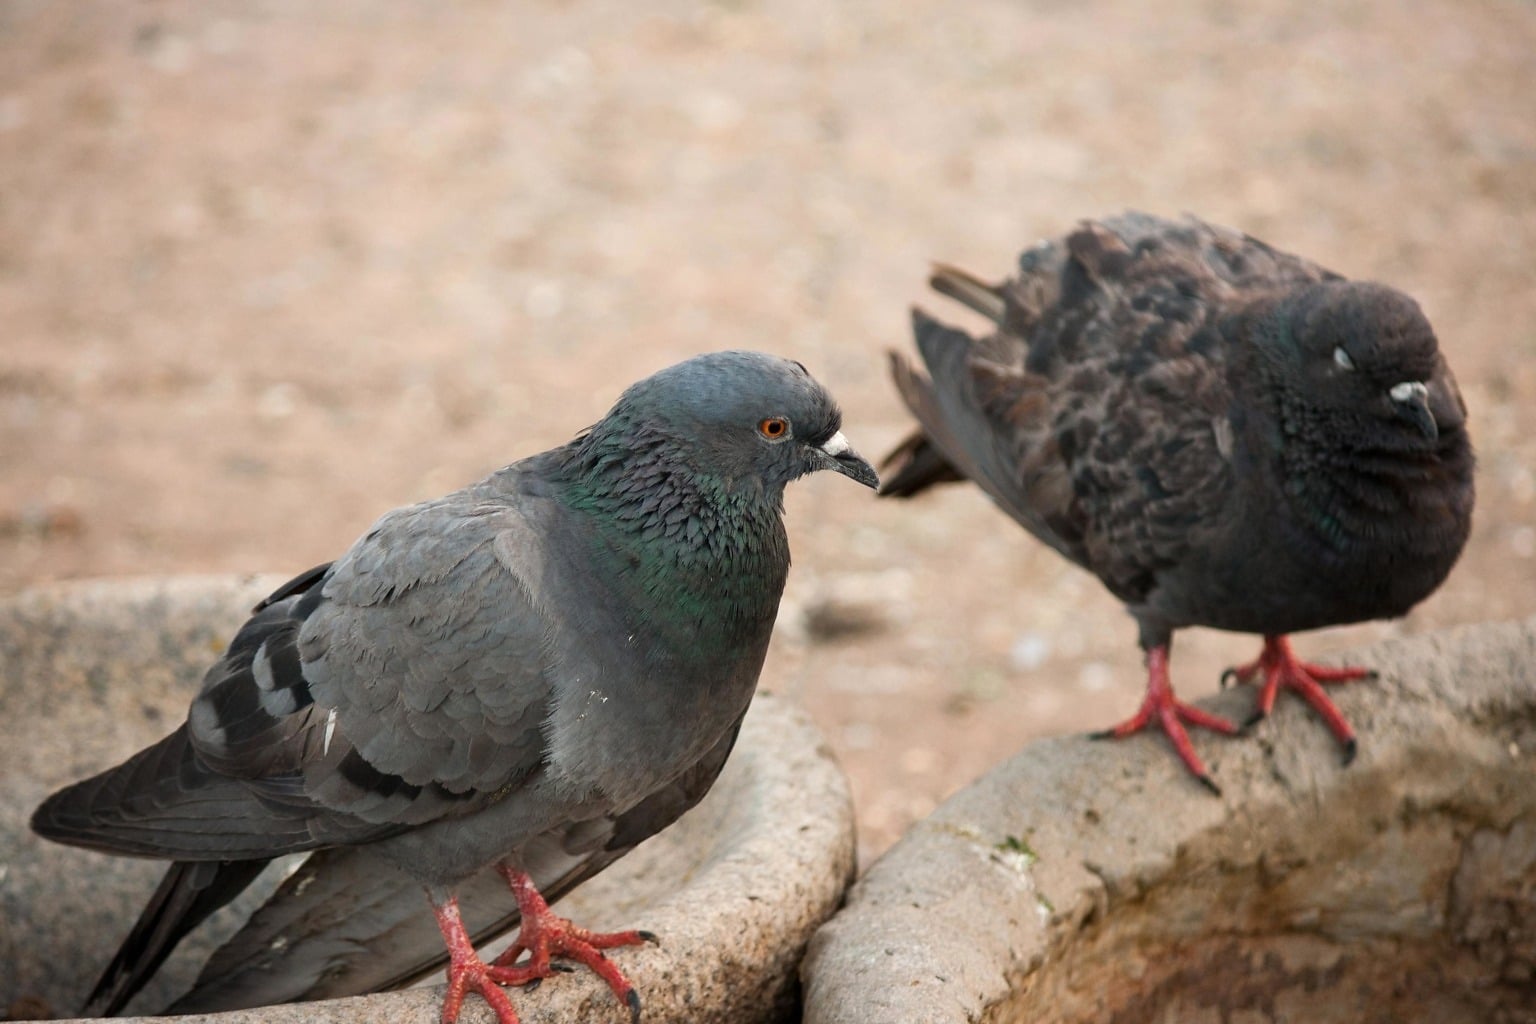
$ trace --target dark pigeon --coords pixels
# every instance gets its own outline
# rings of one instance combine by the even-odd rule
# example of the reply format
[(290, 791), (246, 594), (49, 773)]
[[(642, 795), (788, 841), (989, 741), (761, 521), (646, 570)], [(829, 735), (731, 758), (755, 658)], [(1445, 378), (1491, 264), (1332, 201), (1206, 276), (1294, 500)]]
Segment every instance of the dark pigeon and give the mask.
[[(209, 671), (182, 727), (119, 766), (54, 794), (36, 810), (32, 827), (44, 837), (102, 851), (175, 861), (88, 1001), (92, 1011), (116, 1014), (189, 930), (244, 888), (275, 856), (318, 850), (231, 946), (217, 954), (179, 1010), (239, 1008), (336, 986), (336, 979), (286, 977), (325, 962), (261, 961), (250, 938), (296, 930), (314, 944), (350, 942), (347, 919), (357, 917), (381, 962), (343, 978), (356, 992), (405, 983), (447, 954), (449, 983), (442, 1018), (453, 1022), (467, 990), (479, 991), (506, 1024), (517, 1019), (503, 986), (547, 977), (552, 955), (586, 962), (638, 1016), (638, 996), (601, 949), (649, 939), (643, 931), (594, 936), (551, 914), (546, 904), (679, 817), (709, 789), (727, 757), (762, 666), (790, 562), (781, 499), (790, 480), (827, 468), (875, 488), (876, 473), (845, 441), (836, 404), (799, 364), (757, 353), (726, 352), (689, 359), (630, 387), (603, 420), (565, 446), (525, 459), (451, 495), (387, 513), (339, 560), (298, 577), (263, 602)], [(398, 894), (424, 887), (442, 936), (436, 957), (420, 953), (420, 925), (405, 923)], [(530, 959), (514, 963), (522, 944), (488, 965), (474, 951), (473, 938), (520, 920)], [(460, 889), (484, 899), (491, 884), (511, 887), (516, 903), (460, 913)], [(291, 915), (323, 904), (328, 891), (345, 911), (329, 921)]]
[(1172, 632), (1195, 625), (1264, 635), (1260, 659), (1229, 672), (1241, 681), (1263, 677), (1254, 722), (1270, 712), (1279, 687), (1295, 689), (1320, 713), (1352, 759), (1356, 736), (1320, 685), (1369, 675), (1358, 669), (1325, 669), (1296, 659), (1286, 633), (1403, 615), (1444, 581), (1468, 538), (1474, 498), (1473, 463), (1464, 404), (1428, 322), (1412, 298), (1383, 285), (1355, 282), (1247, 236), (1190, 218), (1177, 222), (1129, 212), (1026, 250), (1016, 278), (994, 287), (950, 267), (936, 267), (931, 286), (992, 320), (996, 331), (978, 339), (914, 311), (915, 335), (929, 378), (894, 356), (894, 380), (922, 428), (891, 455), (898, 467), (881, 493), (905, 498), (946, 480), (972, 479), (1029, 532), (1098, 577), (1135, 617), (1150, 673), (1146, 699), (1137, 715), (1102, 735), (1125, 736), (1157, 721), (1192, 772), (1215, 789), (1179, 720), (1233, 734), (1235, 725), (1175, 700), (1167, 672)]

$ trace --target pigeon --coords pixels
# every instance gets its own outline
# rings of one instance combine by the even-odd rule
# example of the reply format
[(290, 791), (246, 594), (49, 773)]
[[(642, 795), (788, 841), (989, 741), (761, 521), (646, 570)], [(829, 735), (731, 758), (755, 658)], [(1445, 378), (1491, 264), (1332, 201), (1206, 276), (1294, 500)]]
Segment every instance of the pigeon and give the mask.
[(921, 428), (890, 454), (883, 496), (909, 497), (942, 482), (971, 479), (1029, 533), (1097, 576), (1135, 618), (1149, 674), (1145, 699), (1136, 715), (1097, 736), (1123, 737), (1155, 724), (1163, 729), (1191, 774), (1219, 794), (1182, 723), (1230, 734), (1236, 724), (1176, 700), (1168, 673), (1172, 632), (1195, 625), (1264, 636), (1260, 657), (1225, 674), (1222, 681), (1262, 682), (1249, 728), (1269, 714), (1280, 689), (1294, 690), (1317, 711), (1352, 760), (1358, 740), (1322, 685), (1370, 676), (1363, 668), (1325, 668), (1299, 660), (1286, 637), (1292, 632), (1403, 615), (1443, 582), (1467, 541), (1474, 500), (1473, 461), (1463, 400), (1427, 320), (1413, 299), (1387, 286), (1353, 281), (1243, 234), (1191, 218), (1175, 221), (1129, 211), (1027, 249), (1014, 279), (993, 286), (951, 266), (936, 266), (930, 285), (992, 321), (995, 331), (976, 338), (913, 310), (916, 341), (928, 375), (893, 353), (894, 382)]
[[(844, 438), (839, 407), (799, 362), (733, 350), (685, 360), (630, 387), (602, 420), (563, 446), (523, 459), (460, 491), (384, 514), (341, 558), (296, 577), (261, 603), (208, 672), (182, 726), (122, 764), (53, 794), (36, 810), (31, 826), (43, 837), (108, 853), (169, 859), (173, 864), (87, 1001), (93, 1012), (117, 1014), (191, 928), (238, 893), (276, 856), (316, 850), (297, 878), (325, 888), (327, 866), (338, 868), (343, 890), (371, 872), (386, 897), (412, 885), (425, 891), (449, 964), (441, 1020), (455, 1022), (467, 992), (483, 996), (503, 1024), (518, 1021), (504, 985), (533, 984), (560, 968), (551, 957), (574, 959), (595, 971), (638, 1020), (639, 995), (603, 950), (655, 939), (643, 931), (595, 934), (553, 914), (547, 903), (676, 819), (706, 793), (726, 760), (760, 673), (790, 563), (781, 499), (789, 481), (826, 469), (876, 489), (877, 473)], [(521, 919), (518, 940), (489, 964), (476, 953), (473, 933)], [(510, 890), (517, 910), (462, 913), (459, 892), (488, 893), (486, 878)], [(386, 963), (373, 980), (385, 985), (410, 980)], [(246, 984), (240, 998), (261, 1000), (265, 986)], [(226, 959), (209, 965), (216, 976), (239, 970)]]

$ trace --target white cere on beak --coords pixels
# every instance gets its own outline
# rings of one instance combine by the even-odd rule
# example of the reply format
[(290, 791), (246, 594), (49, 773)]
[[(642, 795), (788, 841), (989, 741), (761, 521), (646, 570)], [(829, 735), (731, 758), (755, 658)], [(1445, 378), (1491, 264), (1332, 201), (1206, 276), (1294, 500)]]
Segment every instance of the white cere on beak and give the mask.
[(1424, 383), (1416, 381), (1408, 381), (1396, 384), (1390, 388), (1389, 395), (1396, 402), (1406, 402), (1415, 398), (1422, 400), (1427, 398), (1428, 389)]
[(838, 431), (819, 448), (827, 456), (834, 458), (850, 450), (851, 446), (842, 432)]
[(1337, 366), (1346, 371), (1352, 371), (1356, 368), (1352, 359), (1344, 348), (1341, 346), (1333, 349), (1333, 359)]

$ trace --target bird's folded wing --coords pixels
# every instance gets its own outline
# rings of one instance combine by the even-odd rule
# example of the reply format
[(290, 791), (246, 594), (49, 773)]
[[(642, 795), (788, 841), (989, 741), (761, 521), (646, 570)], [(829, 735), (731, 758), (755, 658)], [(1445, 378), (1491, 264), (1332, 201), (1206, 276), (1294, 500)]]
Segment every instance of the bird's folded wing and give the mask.
[(497, 556), (498, 538), (510, 532), (540, 536), (513, 495), (480, 487), (388, 514), (324, 575), (298, 581), (251, 617), (210, 672), (183, 728), (126, 763), (55, 794), (38, 809), (33, 827), (50, 838), (112, 852), (190, 860), (258, 859), (336, 844), (367, 842), (449, 815), (462, 815), (509, 796), (542, 762), (541, 730), (555, 672), (547, 639), (551, 629), (519, 569)]

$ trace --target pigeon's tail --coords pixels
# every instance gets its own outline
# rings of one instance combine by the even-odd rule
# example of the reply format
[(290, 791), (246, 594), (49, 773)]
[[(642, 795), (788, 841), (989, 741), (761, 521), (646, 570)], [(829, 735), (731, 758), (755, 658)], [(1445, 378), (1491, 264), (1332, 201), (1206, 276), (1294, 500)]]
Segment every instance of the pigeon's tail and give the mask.
[(1007, 311), (1006, 302), (1001, 290), (982, 281), (965, 271), (948, 264), (934, 264), (929, 283), (934, 290), (961, 303), (1000, 325), (1004, 323)]
[[(897, 388), (922, 427), (886, 456), (881, 468), (895, 467), (880, 487), (880, 496), (909, 498), (935, 485), (966, 480), (968, 475), (955, 462), (965, 450), (949, 433), (950, 418), (943, 413), (933, 380), (922, 377), (904, 358), (892, 353), (892, 372)], [(913, 310), (913, 328), (918, 346), (934, 380), (963, 381), (963, 366), (973, 342), (970, 336), (941, 324), (920, 311)], [(1007, 303), (1001, 290), (952, 265), (935, 263), (928, 283), (934, 290), (957, 301), (1002, 326), (1007, 315)]]
[(891, 369), (894, 382), (909, 409), (922, 427), (885, 457), (881, 468), (895, 467), (892, 473), (885, 478), (879, 494), (891, 497), (910, 497), (934, 485), (965, 480), (968, 474), (956, 463), (966, 449), (952, 433), (951, 418), (945, 414), (935, 389), (935, 379), (956, 380), (964, 379), (963, 366), (972, 343), (969, 335), (939, 323), (920, 310), (914, 309), (912, 315), (914, 335), (925, 363), (934, 377), (925, 377), (908, 360), (896, 353), (891, 353)]
[(931, 487), (945, 483), (960, 482), (965, 479), (920, 430), (908, 437), (887, 455), (882, 464), (882, 472), (888, 467), (895, 467), (894, 472), (884, 478), (878, 494), (883, 497), (910, 498)]
[[(165, 1010), (171, 1014), (208, 1013), (381, 990), (413, 976), (419, 965), (431, 965), (443, 948), (419, 884), (365, 848), (339, 847), (314, 852), (248, 920), (247, 924), (210, 957), (191, 990)], [(504, 884), (497, 904), (505, 905)]]
[[(995, 428), (989, 419), (1000, 408), (1015, 428), (1026, 423), (1017, 399), (1027, 375), (1007, 363), (1013, 341), (1007, 329), (980, 340), (915, 310), (912, 315), (915, 340), (929, 374), (925, 376), (898, 355), (891, 359), (895, 384), (921, 428), (920, 433), (897, 448), (887, 460), (900, 463), (885, 479), (882, 495), (907, 496), (939, 483), (960, 479), (973, 480), (1007, 512), (1048, 543), (1058, 543), (1022, 494), (1013, 435)], [(987, 287), (962, 276), (948, 279), (983, 303), (982, 293), (993, 294)]]
[(115, 1017), (144, 985), (187, 933), (241, 892), (261, 873), (268, 860), (223, 862), (174, 862), (86, 1000), (84, 1013)]

